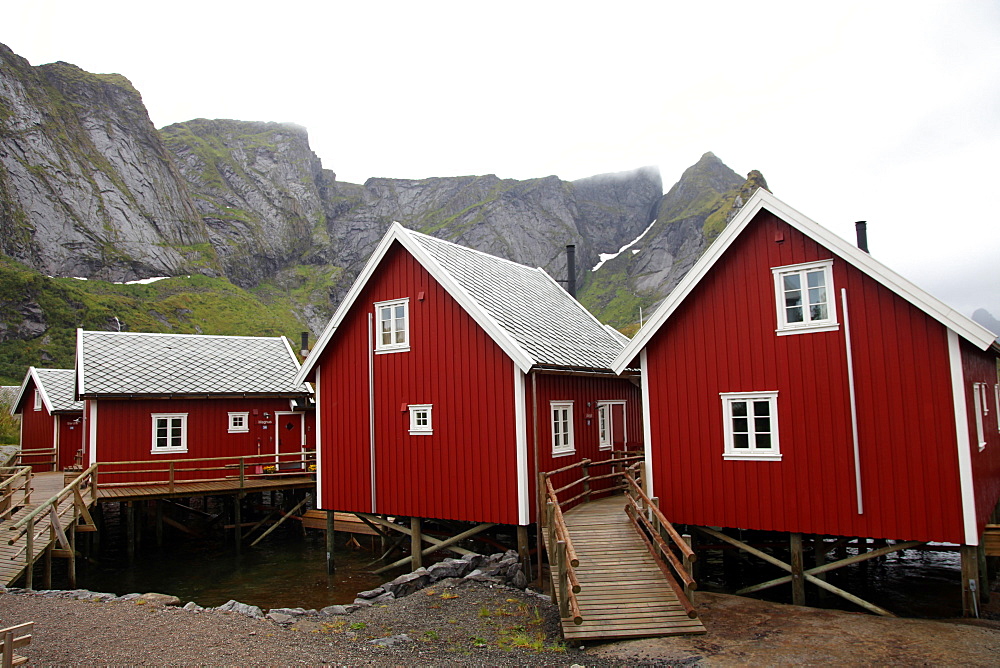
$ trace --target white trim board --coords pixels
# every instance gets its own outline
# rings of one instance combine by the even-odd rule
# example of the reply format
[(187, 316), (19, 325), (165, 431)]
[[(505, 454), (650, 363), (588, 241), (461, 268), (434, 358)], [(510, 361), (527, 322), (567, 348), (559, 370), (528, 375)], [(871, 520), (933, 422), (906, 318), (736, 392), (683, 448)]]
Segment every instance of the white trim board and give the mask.
[(856, 247), (789, 206), (762, 188), (757, 190), (717, 239), (655, 311), (648, 321), (612, 363), (614, 371), (620, 374), (647, 344), (652, 337), (688, 296), (761, 210), (766, 209), (791, 226), (826, 248), (842, 259), (917, 307), (982, 350), (989, 348), (995, 341), (996, 335), (951, 308)]

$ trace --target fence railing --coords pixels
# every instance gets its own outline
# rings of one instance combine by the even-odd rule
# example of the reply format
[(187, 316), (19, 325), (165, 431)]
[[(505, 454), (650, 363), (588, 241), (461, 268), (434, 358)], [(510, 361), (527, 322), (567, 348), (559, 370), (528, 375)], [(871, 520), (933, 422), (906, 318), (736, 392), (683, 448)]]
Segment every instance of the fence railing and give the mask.
[(57, 450), (54, 448), (37, 448), (20, 450), (17, 454), (17, 465), (37, 467), (41, 470), (55, 471), (57, 468)]
[(690, 596), (697, 586), (690, 572), (692, 563), (697, 559), (691, 547), (660, 510), (657, 498), (652, 499), (644, 492), (637, 465), (625, 470), (626, 494), (626, 512), (671, 587), (690, 618), (694, 618), (698, 615), (690, 601)]
[(13, 467), (0, 467), (0, 521), (6, 520), (20, 507), (30, 503), (30, 495), (32, 490), (31, 481), (31, 466), (15, 466)]
[[(178, 484), (232, 481), (238, 479), (240, 489), (244, 488), (247, 480), (258, 478), (277, 478), (315, 474), (315, 449), (298, 453), (287, 453), (213, 457), (207, 458), (188, 458), (154, 461), (144, 460), (112, 462), (97, 462), (93, 486), (102, 488), (130, 486), (164, 485), (172, 493)], [(128, 477), (128, 481), (119, 478)]]
[[(96, 490), (91, 480), (98, 466), (94, 465), (81, 473), (56, 494), (9, 527), (8, 545), (24, 544), (9, 558), (13, 561), (23, 557), (26, 576), (26, 587), (30, 589), (33, 585), (33, 566), (36, 559), (35, 545), (38, 540), (46, 545), (55, 542), (60, 546), (52, 551), (53, 556), (68, 558), (70, 582), (75, 582), (75, 538), (76, 526), (87, 525), (91, 531), (96, 529), (88, 508), (96, 501)], [(85, 502), (85, 495), (90, 495), (90, 500)], [(74, 529), (67, 535), (67, 529)], [(72, 498), (70, 503), (64, 502)]]

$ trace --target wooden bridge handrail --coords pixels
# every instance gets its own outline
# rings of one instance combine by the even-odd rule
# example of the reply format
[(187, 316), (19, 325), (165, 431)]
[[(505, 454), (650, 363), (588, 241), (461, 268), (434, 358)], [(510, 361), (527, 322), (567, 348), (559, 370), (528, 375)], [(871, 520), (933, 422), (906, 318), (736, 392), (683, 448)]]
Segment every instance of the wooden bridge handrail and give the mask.
[[(198, 458), (167, 459), (151, 461), (147, 460), (99, 462), (101, 466), (143, 464), (148, 465), (154, 463), (160, 463), (164, 464), (190, 462), (202, 462), (224, 460), (244, 459), (251, 460), (281, 457), (287, 457), (297, 455), (301, 455), (301, 461), (309, 461), (309, 455), (315, 455), (316, 450), (305, 450), (305, 451), (290, 453), (269, 453), (245, 455), (234, 455), (214, 457)], [(287, 460), (293, 462), (298, 460)], [(102, 473), (111, 473), (107, 472), (102, 471)]]
[(19, 490), (23, 494), (20, 505), (27, 503), (30, 498), (31, 488), (31, 466), (17, 466), (13, 467), (0, 467), (0, 476), (6, 476), (0, 484), (0, 520), (5, 519), (16, 511), (19, 504), (14, 501), (14, 497)]
[(551, 484), (551, 480), (547, 478), (546, 481), (547, 495), (554, 505), (554, 515), (553, 519), (557, 536), (566, 541), (566, 547), (570, 565), (573, 567), (579, 566), (579, 559), (572, 544), (558, 500), (558, 498)]
[(659, 508), (645, 493), (638, 482), (631, 476), (626, 475), (625, 478), (632, 491), (643, 501), (643, 509), (649, 509), (660, 524), (668, 534), (673, 542), (689, 560), (694, 561), (696, 556), (692, 549), (676, 530)]
[(49, 499), (38, 506), (24, 517), (8, 528), (12, 531), (22, 528), (30, 522), (34, 521), (36, 517), (44, 512), (47, 512), (50, 507), (57, 506), (66, 495), (73, 493), (74, 489), (79, 489), (85, 479), (90, 477), (98, 468), (98, 464), (94, 464), (78, 476), (71, 482)]

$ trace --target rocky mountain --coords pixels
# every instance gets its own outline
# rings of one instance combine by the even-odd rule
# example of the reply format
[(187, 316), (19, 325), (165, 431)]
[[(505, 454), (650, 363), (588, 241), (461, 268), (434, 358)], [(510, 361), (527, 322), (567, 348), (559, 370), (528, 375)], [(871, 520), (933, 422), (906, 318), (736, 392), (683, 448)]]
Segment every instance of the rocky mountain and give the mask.
[[(64, 62), (35, 67), (0, 44), (0, 253), (0, 282), (31, 282), (34, 291), (0, 294), (0, 348), (18, 341), (17, 363), (63, 362), (67, 339), (52, 328), (80, 325), (168, 331), (206, 331), (222, 325), (207, 310), (204, 294), (239, 295), (269, 313), (268, 330), (308, 328), (318, 333), (392, 221), (526, 264), (542, 267), (559, 280), (566, 279), (566, 244), (576, 244), (581, 300), (608, 322), (624, 326), (665, 295), (724, 224), (739, 201), (740, 189), (764, 183), (758, 175), (747, 182), (708, 153), (664, 195), (660, 174), (654, 167), (566, 182), (555, 176), (525, 180), (501, 179), (493, 175), (430, 178), (418, 180), (373, 178), (362, 184), (341, 183), (310, 149), (306, 129), (288, 124), (198, 119), (155, 130), (135, 88), (120, 74), (92, 74)], [(143, 291), (105, 282), (188, 275), (208, 276), (208, 283), (178, 279), (170, 284), (171, 309), (157, 302), (142, 307), (143, 295), (163, 299), (159, 289)], [(591, 271), (601, 258), (631, 243), (630, 249)], [(58, 277), (80, 277), (92, 280), (74, 286), (58, 283)], [(284, 328), (274, 324), (274, 318), (290, 320)]]
[(972, 320), (998, 335), (998, 341), (1000, 341), (1000, 320), (997, 320), (990, 312), (985, 309), (979, 308), (971, 316)]

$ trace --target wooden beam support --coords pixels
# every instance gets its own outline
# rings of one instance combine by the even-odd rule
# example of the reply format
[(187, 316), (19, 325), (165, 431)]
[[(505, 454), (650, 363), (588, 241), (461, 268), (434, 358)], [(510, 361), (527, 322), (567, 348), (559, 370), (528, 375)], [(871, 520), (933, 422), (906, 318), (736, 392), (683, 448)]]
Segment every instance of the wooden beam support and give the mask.
[(412, 570), (416, 570), (422, 567), (423, 563), (422, 554), (422, 539), (421, 518), (417, 517), (410, 517), (411, 539), (411, 560)]
[(963, 616), (980, 618), (980, 585), (978, 551), (978, 546), (962, 545), (960, 550), (961, 560), (961, 574), (962, 594)]
[(335, 512), (329, 509), (326, 513), (326, 570), (329, 575), (336, 572), (334, 553), (335, 541)]
[[(495, 526), (493, 523), (483, 523), (466, 531), (451, 537), (443, 541), (438, 539), (427, 536), (423, 536), (423, 541), (432, 542), (432, 546), (422, 550), (422, 555), (426, 556), (443, 549), (447, 549), (465, 554), (473, 554), (472, 552), (461, 548), (456, 548), (453, 544), (470, 537)], [(374, 571), (375, 574), (403, 566), (410, 562), (411, 557), (407, 556), (393, 563)]]
[(802, 534), (797, 532), (790, 533), (790, 556), (792, 591), (793, 605), (805, 606), (805, 580), (803, 574), (804, 570), (803, 547)]
[(273, 525), (259, 537), (250, 545), (252, 547), (259, 543), (264, 538), (272, 532), (286, 520), (300, 509), (310, 498), (308, 494), (299, 503), (284, 515), (283, 515), (281, 519)]

